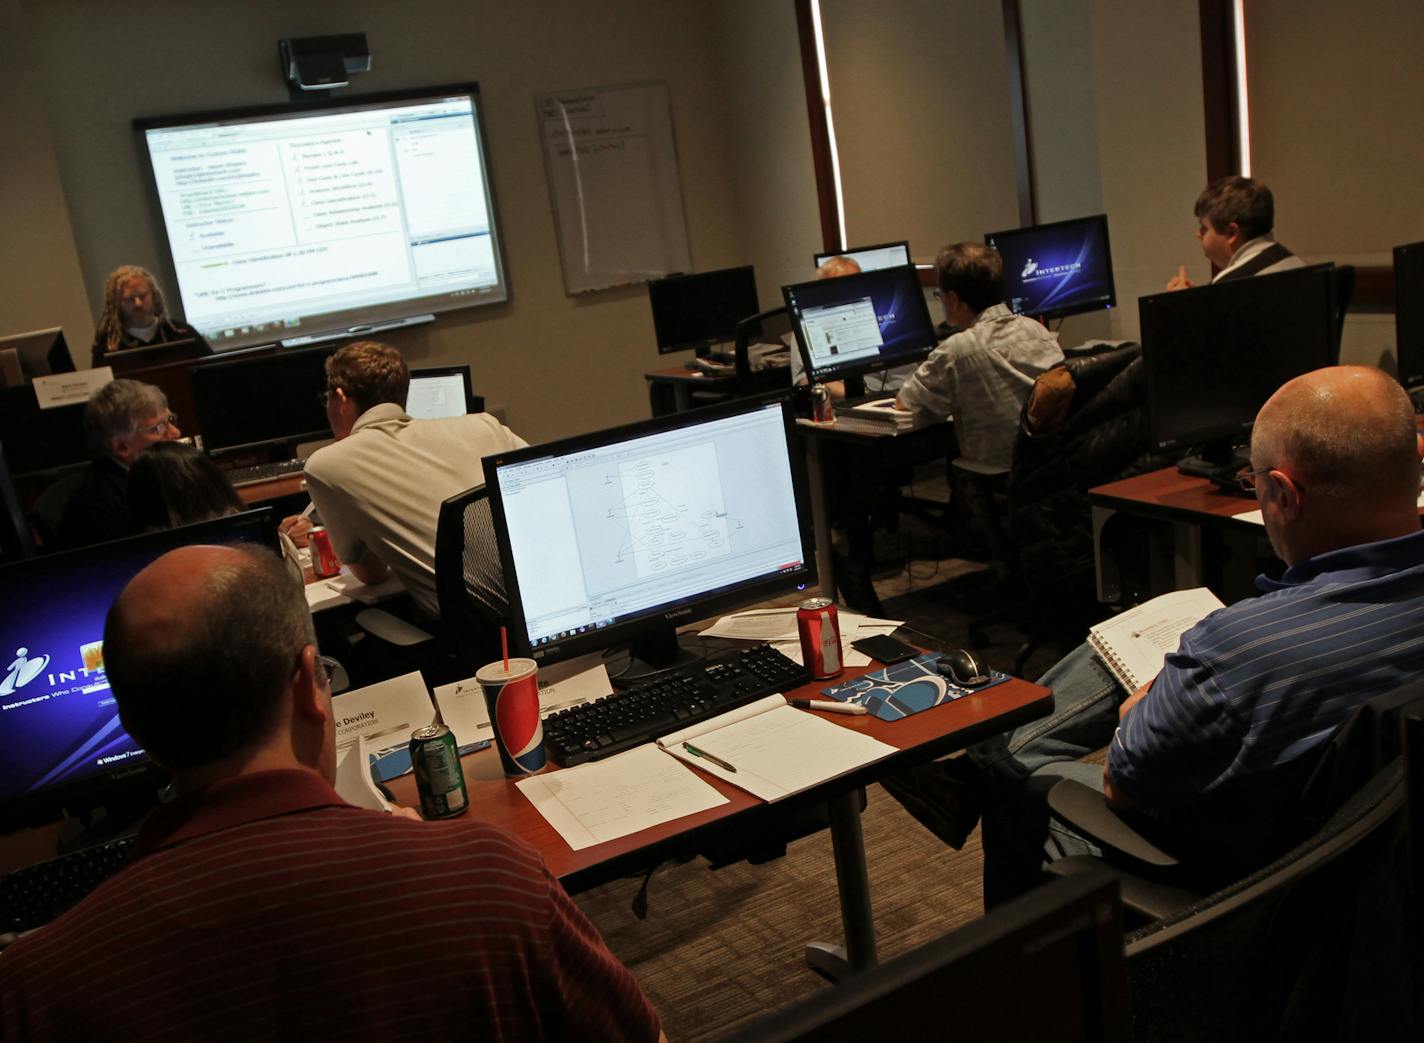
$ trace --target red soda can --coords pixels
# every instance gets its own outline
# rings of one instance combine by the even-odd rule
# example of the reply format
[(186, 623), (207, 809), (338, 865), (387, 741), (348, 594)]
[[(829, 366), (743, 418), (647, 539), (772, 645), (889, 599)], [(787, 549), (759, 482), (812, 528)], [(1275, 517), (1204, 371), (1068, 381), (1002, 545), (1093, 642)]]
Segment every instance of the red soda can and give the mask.
[(810, 391), (811, 411), (811, 419), (817, 423), (828, 423), (834, 419), (834, 410), (829, 390), (825, 385), (818, 383), (811, 387)]
[(824, 598), (811, 598), (798, 605), (797, 623), (804, 664), (813, 679), (821, 680), (835, 677), (843, 671), (843, 658), (836, 605), (831, 600)]
[(309, 532), (309, 545), (311, 549), (311, 559), (313, 574), (318, 578), (326, 578), (337, 575), (341, 568), (341, 563), (334, 553), (329, 534), (324, 526), (314, 526)]

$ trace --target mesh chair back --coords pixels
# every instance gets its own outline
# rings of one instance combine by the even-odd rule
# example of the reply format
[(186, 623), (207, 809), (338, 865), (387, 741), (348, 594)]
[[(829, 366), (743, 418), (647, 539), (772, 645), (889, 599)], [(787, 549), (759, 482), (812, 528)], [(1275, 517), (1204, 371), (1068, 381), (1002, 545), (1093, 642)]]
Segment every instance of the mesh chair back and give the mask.
[(435, 565), (437, 593), (444, 636), (450, 648), (473, 671), (499, 654), (499, 627), (508, 621), (508, 604), (504, 594), (503, 574), (484, 485), (448, 498), (442, 505), (437, 526)]

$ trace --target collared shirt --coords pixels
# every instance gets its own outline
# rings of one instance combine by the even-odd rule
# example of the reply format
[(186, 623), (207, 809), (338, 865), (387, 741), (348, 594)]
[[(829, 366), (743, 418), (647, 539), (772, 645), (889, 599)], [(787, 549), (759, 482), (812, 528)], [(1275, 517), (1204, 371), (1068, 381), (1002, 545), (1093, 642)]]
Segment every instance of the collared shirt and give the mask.
[[(1218, 282), (1229, 275), (1232, 271), (1247, 263), (1265, 250), (1277, 244), (1269, 234), (1248, 241), (1242, 245), (1232, 257), (1230, 263), (1213, 277), (1212, 283)], [(1305, 263), (1294, 254), (1264, 268), (1255, 274), (1262, 275), (1285, 271), (1303, 267)]]
[(0, 1039), (392, 1038), (593, 1039), (656, 1040), (660, 1024), (636, 984), (531, 848), (493, 826), (470, 818), (422, 823), (351, 806), (314, 773), (292, 769), (232, 778), (155, 813), (140, 834), (133, 862), (60, 918), (0, 952)]
[[(483, 456), (526, 446), (525, 442), (487, 413), (447, 418), (414, 420), (398, 405), (384, 402), (362, 413), (348, 437), (317, 450), (308, 460), (305, 471), (309, 492), (339, 560), (354, 563), (371, 551), (388, 566), (431, 618), (439, 615), (434, 574), (435, 537), (440, 507), (445, 499), (484, 484)], [(499, 562), (488, 562), (477, 582), (492, 610), (503, 606), (504, 597)]]
[(1279, 581), (1257, 580), (1266, 593), (1212, 613), (1184, 635), (1146, 696), (1125, 716), (1109, 748), (1107, 767), (1116, 787), (1161, 819), (1185, 826), (1217, 827), (1228, 821), (1243, 832), (1285, 816), (1301, 781), (1298, 773), (1354, 707), (1424, 674), (1424, 531), (1389, 540), (1336, 550), (1295, 564)]
[(942, 419), (952, 417), (961, 453), (980, 462), (1007, 469), (1011, 464), (1020, 413), (1038, 375), (1064, 360), (1055, 335), (1037, 321), (1013, 314), (1004, 304), (996, 304), (980, 313), (973, 325), (942, 342), (901, 387), (898, 397), (907, 408)]

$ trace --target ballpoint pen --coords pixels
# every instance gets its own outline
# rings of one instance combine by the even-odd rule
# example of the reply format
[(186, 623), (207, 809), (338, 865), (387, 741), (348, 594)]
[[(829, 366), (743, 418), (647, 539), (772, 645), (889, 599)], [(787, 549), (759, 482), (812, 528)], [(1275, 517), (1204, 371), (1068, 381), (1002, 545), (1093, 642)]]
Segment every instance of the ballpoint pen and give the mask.
[(692, 755), (706, 760), (713, 764), (730, 772), (736, 772), (737, 768), (730, 763), (718, 757), (700, 749), (685, 741), (682, 745), (684, 750)]
[(791, 699), (789, 705), (802, 709), (812, 709), (821, 711), (851, 715), (866, 715), (869, 711), (865, 706), (860, 704), (838, 702), (825, 700)]

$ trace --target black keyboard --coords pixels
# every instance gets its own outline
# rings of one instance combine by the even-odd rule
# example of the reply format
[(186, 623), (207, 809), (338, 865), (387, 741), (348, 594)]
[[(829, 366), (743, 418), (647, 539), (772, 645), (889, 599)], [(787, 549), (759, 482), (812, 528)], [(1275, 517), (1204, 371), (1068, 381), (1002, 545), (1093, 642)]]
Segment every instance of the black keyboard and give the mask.
[(565, 767), (610, 756), (773, 693), (782, 692), (805, 684), (811, 679), (805, 669), (769, 645), (721, 652), (615, 694), (549, 715), (543, 722), (545, 746), (551, 761)]
[(130, 835), (63, 855), (16, 871), (0, 880), (0, 931), (24, 932), (46, 924), (77, 903), (122, 867), (128, 860), (135, 837)]
[(303, 471), (306, 462), (301, 459), (291, 459), (237, 468), (224, 472), (235, 487), (240, 487), (272, 480)]

